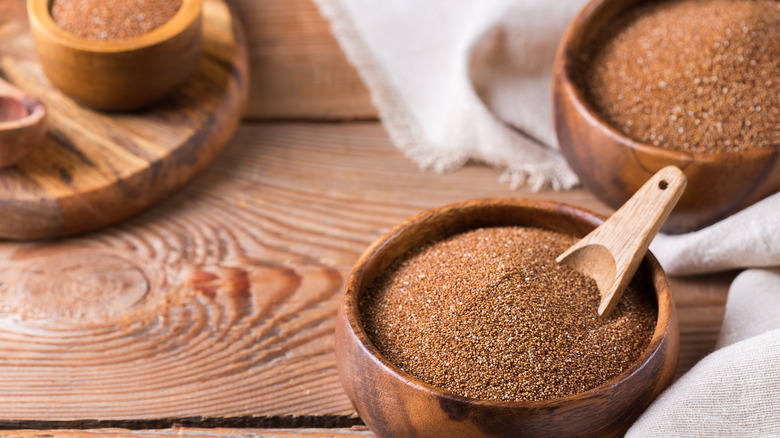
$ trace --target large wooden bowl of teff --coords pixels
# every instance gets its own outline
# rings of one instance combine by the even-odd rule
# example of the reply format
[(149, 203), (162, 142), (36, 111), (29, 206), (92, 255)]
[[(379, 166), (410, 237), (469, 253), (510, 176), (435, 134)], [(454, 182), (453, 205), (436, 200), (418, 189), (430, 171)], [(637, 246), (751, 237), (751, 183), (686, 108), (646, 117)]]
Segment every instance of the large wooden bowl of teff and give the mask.
[(585, 210), (549, 201), (517, 199), (485, 199), (461, 202), (424, 212), (400, 224), (373, 243), (362, 255), (348, 278), (338, 316), (335, 338), (338, 371), (343, 388), (360, 417), (370, 429), (380, 437), (559, 437), (572, 436), (585, 437), (622, 436), (635, 419), (672, 381), (677, 365), (679, 350), (679, 333), (676, 313), (665, 274), (653, 256), (648, 253), (640, 266), (648, 296), (657, 304), (657, 320), (648, 345), (625, 371), (595, 388), (569, 396), (538, 401), (497, 401), (467, 397), (437, 388), (403, 371), (387, 359), (372, 342), (361, 319), (360, 299), (374, 279), (406, 253), (425, 244), (479, 228), (509, 226), (537, 227), (579, 237), (583, 236), (600, 224), (603, 219)]
[[(568, 163), (586, 187), (610, 207), (618, 208), (652, 175), (665, 166), (673, 165), (683, 170), (688, 180), (687, 189), (661, 230), (676, 234), (696, 230), (712, 224), (780, 190), (780, 145), (776, 142), (746, 145), (739, 150), (713, 146), (720, 141), (729, 144), (729, 137), (715, 139), (702, 137), (702, 141), (689, 150), (678, 150), (673, 147), (686, 140), (675, 140), (674, 135), (639, 138), (618, 127), (603, 108), (598, 109), (594, 103), (592, 83), (588, 78), (595, 74), (590, 65), (595, 50), (611, 38), (604, 33), (620, 28), (624, 12), (655, 2), (636, 0), (593, 0), (585, 7), (568, 28), (558, 48), (553, 70), (553, 100), (555, 127), (561, 150)], [(683, 133), (698, 125), (711, 127), (724, 126), (726, 135), (750, 137), (756, 125), (736, 111), (723, 110), (721, 119), (707, 117), (713, 108), (685, 108), (684, 99), (686, 86), (698, 87), (702, 80), (692, 73), (696, 69), (684, 66), (675, 67), (682, 76), (645, 84), (640, 92), (625, 88), (625, 100), (635, 99), (648, 110), (655, 104), (661, 88), (668, 91), (674, 87), (680, 101), (666, 98), (668, 118), (678, 124), (684, 119), (696, 125), (671, 125)], [(685, 42), (687, 35), (671, 35), (648, 56), (638, 44), (634, 50), (636, 59), (626, 60), (626, 69), (637, 68), (639, 62), (651, 69), (650, 62), (667, 62), (659, 58)], [(761, 101), (754, 102), (748, 89), (731, 102), (761, 111)], [(731, 97), (737, 87), (754, 84), (754, 90), (764, 86), (745, 81), (733, 86), (725, 84), (713, 90)], [(709, 25), (690, 30), (705, 40), (712, 31)], [(717, 50), (734, 50), (737, 44), (721, 44), (716, 41)], [(641, 74), (633, 73), (629, 80), (639, 84)], [(767, 101), (762, 113), (769, 115), (771, 105)], [(617, 116), (626, 115), (629, 110), (625, 106)], [(768, 72), (776, 79), (778, 71)], [(733, 35), (743, 32), (735, 27)], [(703, 54), (706, 49), (693, 47)], [(745, 59), (744, 65), (750, 66), (750, 60)], [(714, 82), (711, 77), (704, 77), (706, 81)]]

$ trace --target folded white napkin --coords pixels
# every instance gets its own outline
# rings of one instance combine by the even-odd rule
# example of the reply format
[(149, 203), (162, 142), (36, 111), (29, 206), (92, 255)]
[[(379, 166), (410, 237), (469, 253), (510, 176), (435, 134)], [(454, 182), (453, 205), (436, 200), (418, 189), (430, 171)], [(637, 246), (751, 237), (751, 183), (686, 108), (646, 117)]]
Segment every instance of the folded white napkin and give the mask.
[[(472, 159), (504, 169), (503, 177), (513, 185), (526, 184), (539, 187), (570, 188), (578, 181), (558, 152), (551, 115), (550, 82), (553, 56), (561, 35), (586, 0), (394, 0), (315, 0), (347, 55), (365, 80), (383, 121), (395, 144), (422, 167), (441, 171), (453, 169)], [(629, 432), (629, 436), (780, 436), (780, 212), (780, 193), (699, 232), (676, 236), (659, 235), (650, 247), (668, 273), (680, 275), (743, 268), (767, 268), (746, 270), (732, 283), (718, 348), (682, 377), (650, 407)]]

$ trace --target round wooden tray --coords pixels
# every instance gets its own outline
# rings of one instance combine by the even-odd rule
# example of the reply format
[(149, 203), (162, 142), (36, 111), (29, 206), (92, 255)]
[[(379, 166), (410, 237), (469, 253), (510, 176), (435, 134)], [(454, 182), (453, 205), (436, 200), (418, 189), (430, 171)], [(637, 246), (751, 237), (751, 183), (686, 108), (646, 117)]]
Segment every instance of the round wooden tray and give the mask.
[(102, 113), (80, 106), (53, 87), (42, 72), (37, 62), (24, 1), (0, 1), (0, 75), (24, 90), (44, 101), (49, 113), (47, 137), (33, 154), (15, 166), (0, 171), (0, 237), (12, 239), (50, 238), (86, 232), (124, 219), (148, 207), (188, 181), (207, 166), (229, 141), (238, 125), (247, 101), (248, 62), (246, 41), (240, 23), (223, 0), (204, 0), (203, 17), (204, 51), (196, 74), (170, 99), (148, 110), (131, 113)]

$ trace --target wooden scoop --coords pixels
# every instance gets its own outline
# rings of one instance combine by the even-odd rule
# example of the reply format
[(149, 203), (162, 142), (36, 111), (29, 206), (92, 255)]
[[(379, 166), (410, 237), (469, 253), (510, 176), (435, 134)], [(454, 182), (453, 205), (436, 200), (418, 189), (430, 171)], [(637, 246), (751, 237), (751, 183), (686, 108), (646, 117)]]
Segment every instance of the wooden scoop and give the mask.
[(601, 318), (608, 317), (616, 305), (634, 274), (651, 241), (679, 199), (687, 183), (685, 175), (677, 167), (669, 166), (662, 169), (653, 176), (617, 211), (601, 225), (557, 257), (556, 261), (567, 265), (579, 272), (592, 278), (596, 281), (601, 297), (598, 313)]
[(34, 149), (43, 139), (46, 133), (46, 118), (47, 112), (44, 104), (39, 100), (29, 95), (0, 78), (0, 167), (6, 167), (15, 164), (31, 153)]

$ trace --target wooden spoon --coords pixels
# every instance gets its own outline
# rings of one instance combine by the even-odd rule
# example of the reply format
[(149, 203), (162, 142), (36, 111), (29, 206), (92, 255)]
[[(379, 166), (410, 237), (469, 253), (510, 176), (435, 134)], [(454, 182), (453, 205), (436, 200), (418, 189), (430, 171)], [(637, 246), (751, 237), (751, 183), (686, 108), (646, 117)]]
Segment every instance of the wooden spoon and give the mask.
[(43, 139), (46, 133), (46, 119), (47, 113), (45, 105), (39, 100), (29, 95), (0, 78), (0, 167), (7, 167), (17, 163), (27, 156)]
[(601, 225), (557, 257), (556, 261), (567, 265), (579, 272), (592, 278), (596, 281), (601, 297), (598, 313), (601, 318), (608, 317), (616, 305), (634, 274), (651, 241), (679, 199), (687, 183), (685, 175), (677, 167), (669, 166), (662, 169), (653, 176), (617, 211)]

